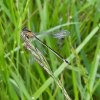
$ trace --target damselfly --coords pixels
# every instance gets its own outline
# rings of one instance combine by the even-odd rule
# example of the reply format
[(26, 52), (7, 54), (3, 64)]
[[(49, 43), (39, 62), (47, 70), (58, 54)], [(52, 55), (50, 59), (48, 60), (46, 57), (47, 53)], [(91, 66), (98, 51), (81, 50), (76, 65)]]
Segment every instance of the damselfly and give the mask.
[(62, 84), (59, 79), (55, 77), (47, 61), (40, 51), (33, 45), (32, 44), (29, 39), (31, 38), (35, 38), (42, 44), (48, 48), (55, 54), (64, 61), (69, 64), (69, 62), (61, 56), (55, 51), (45, 44), (38, 38), (37, 38), (35, 34), (25, 28), (25, 29), (22, 30), (21, 35), (22, 40), (23, 39), (26, 49), (29, 50), (34, 57), (34, 58), (42, 67), (55, 81), (56, 83), (62, 91), (65, 96), (67, 100), (71, 100), (67, 93), (65, 89), (62, 85)]
[[(64, 58), (62, 58), (64, 57), (59, 54), (54, 50), (50, 47), (42, 42), (34, 33), (26, 28), (24, 28), (21, 33), (21, 35), (25, 36), (27, 39), (34, 38), (40, 42), (40, 43), (46, 47), (52, 51), (50, 52), (52, 52), (57, 56), (63, 61), (70, 65), (70, 63)], [(58, 33), (56, 37), (58, 37), (59, 34)]]

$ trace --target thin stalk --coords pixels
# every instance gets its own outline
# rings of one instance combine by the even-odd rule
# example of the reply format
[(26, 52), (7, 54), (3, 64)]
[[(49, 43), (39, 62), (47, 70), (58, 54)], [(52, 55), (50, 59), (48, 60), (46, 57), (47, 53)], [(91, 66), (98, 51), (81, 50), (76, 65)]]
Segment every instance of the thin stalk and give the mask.
[(21, 34), (21, 38), (23, 39), (25, 44), (25, 48), (29, 51), (30, 51), (30, 52), (34, 57), (34, 58), (42, 67), (55, 81), (56, 83), (62, 91), (66, 99), (67, 100), (71, 100), (65, 89), (62, 85), (59, 79), (56, 78), (53, 73), (49, 66), (49, 64), (48, 64), (46, 59), (45, 58), (38, 49), (33, 46), (27, 37), (23, 34)]

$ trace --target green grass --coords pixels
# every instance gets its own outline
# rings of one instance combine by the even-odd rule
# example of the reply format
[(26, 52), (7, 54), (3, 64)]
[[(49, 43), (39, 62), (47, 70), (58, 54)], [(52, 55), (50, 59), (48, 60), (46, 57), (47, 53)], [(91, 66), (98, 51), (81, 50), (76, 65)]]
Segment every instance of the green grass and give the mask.
[[(64, 95), (60, 89), (54, 81), (41, 67), (35, 60), (34, 62), (34, 58), (23, 46), (23, 41), (21, 41), (20, 36), (21, 29), (24, 27), (28, 27), (31, 30), (36, 33), (37, 37), (56, 51), (69, 61), (71, 64), (70, 66), (63, 62), (49, 50), (45, 48), (34, 39), (34, 44), (42, 53), (45, 57), (54, 73), (55, 76), (59, 78), (62, 82), (67, 92), (71, 99), (80, 100), (99, 100), (100, 98), (100, 40), (100, 1), (98, 0), (85, 1), (65, 0), (33, 0), (35, 1), (29, 0), (22, 0), (18, 1), (8, 0), (0, 0), (0, 100), (30, 100), (34, 98), (41, 100), (49, 100), (47, 99), (53, 100), (57, 99), (58, 100), (64, 100)], [(51, 36), (61, 30), (68, 30), (70, 33), (70, 35), (59, 41)]]

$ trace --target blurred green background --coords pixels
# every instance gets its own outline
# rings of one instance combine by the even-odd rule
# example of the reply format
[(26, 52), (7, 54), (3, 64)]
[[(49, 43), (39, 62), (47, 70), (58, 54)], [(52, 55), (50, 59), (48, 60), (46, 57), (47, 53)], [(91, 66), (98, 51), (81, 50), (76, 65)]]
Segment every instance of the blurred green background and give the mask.
[[(59, 77), (63, 84), (68, 94), (72, 100), (100, 100), (100, 29), (100, 0), (0, 0), (0, 100), (29, 100), (33, 99), (44, 100), (65, 100), (64, 95), (57, 85), (53, 80), (41, 67), (35, 60), (34, 62), (34, 57), (28, 52), (26, 51), (22, 45), (23, 41), (21, 41), (20, 37), (20, 33), (23, 27), (26, 27), (34, 32), (44, 43), (48, 45), (56, 51), (65, 58), (67, 58), (71, 64), (70, 66), (64, 63), (56, 56), (46, 48), (45, 48), (35, 40), (35, 46), (40, 50), (47, 60), (53, 72), (55, 72), (55, 76)], [(64, 38), (60, 39), (60, 40), (53, 38), (53, 35), (59, 32), (61, 30), (66, 30), (70, 32), (70, 34)]]

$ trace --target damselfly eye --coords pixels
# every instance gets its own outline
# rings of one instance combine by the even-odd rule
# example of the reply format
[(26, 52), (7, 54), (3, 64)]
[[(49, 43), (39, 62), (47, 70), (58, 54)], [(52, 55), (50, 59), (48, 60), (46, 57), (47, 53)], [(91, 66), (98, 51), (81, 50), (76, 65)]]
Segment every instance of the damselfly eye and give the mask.
[(24, 35), (29, 39), (29, 35), (27, 34)]

